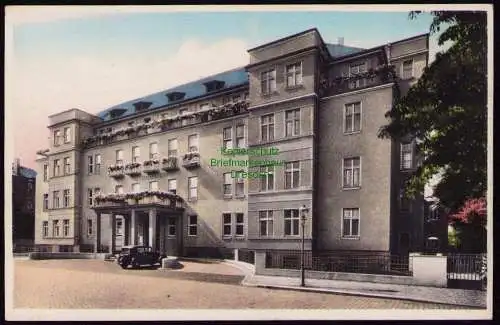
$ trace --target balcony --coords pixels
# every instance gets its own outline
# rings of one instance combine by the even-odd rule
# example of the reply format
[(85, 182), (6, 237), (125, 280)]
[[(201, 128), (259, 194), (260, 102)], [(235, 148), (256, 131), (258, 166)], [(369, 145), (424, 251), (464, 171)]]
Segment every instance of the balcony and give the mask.
[(169, 171), (174, 171), (179, 169), (178, 166), (178, 164), (177, 157), (167, 157), (169, 158), (164, 158), (162, 162), (162, 169), (168, 172)]
[(121, 194), (116, 194), (100, 195), (95, 198), (94, 209), (119, 208), (125, 208), (149, 205), (158, 205), (166, 208), (175, 209), (182, 209), (184, 200), (179, 196), (170, 192), (150, 191), (144, 191), (144, 192)]
[(221, 106), (212, 107), (195, 112), (171, 117), (167, 117), (156, 120), (150, 120), (147, 122), (133, 126), (129, 126), (115, 131), (109, 128), (84, 139), (81, 144), (83, 148), (90, 148), (103, 145), (108, 145), (116, 142), (159, 132), (163, 132), (189, 125), (204, 123), (247, 113), (250, 103), (246, 100), (242, 100), (234, 103), (228, 103)]
[(363, 73), (360, 73), (352, 76), (328, 79), (321, 80), (320, 91), (321, 96), (332, 96), (344, 93), (365, 89), (382, 85), (396, 81), (394, 66), (383, 65)]
[(184, 155), (183, 160), (183, 167), (187, 169), (191, 169), (198, 168), (200, 165), (200, 156), (198, 152), (191, 152), (193, 153), (188, 153)]
[(143, 165), (143, 172), (147, 174), (152, 174), (159, 173), (161, 169), (160, 161), (156, 159), (152, 159), (154, 160), (149, 160), (144, 162)]
[(125, 173), (125, 169), (123, 165), (113, 165), (108, 167), (108, 175), (111, 177), (116, 178), (120, 178), (124, 177)]
[(141, 164), (139, 163), (130, 163), (125, 166), (124, 171), (125, 174), (131, 176), (137, 176), (141, 174)]

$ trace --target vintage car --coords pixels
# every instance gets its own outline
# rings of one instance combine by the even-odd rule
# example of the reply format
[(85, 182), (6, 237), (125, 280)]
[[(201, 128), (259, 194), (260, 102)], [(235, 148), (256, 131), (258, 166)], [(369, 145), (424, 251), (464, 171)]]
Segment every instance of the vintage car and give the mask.
[(137, 268), (145, 265), (149, 266), (153, 266), (159, 263), (161, 264), (161, 260), (167, 256), (158, 252), (154, 252), (151, 247), (147, 246), (137, 245), (132, 245), (130, 246), (124, 246), (121, 251), (118, 257), (117, 262), (124, 270), (129, 266), (133, 268)]

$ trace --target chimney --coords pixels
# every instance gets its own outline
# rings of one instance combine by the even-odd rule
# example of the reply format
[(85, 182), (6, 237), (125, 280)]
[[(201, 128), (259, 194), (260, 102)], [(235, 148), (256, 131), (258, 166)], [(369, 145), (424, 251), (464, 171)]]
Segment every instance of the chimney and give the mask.
[(338, 40), (338, 45), (339, 45), (343, 46), (344, 44), (344, 37), (339, 37)]

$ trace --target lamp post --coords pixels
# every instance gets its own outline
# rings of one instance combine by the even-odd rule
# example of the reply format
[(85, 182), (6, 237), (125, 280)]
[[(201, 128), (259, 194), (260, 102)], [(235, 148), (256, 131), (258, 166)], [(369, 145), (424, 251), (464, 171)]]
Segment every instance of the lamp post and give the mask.
[(301, 239), (301, 286), (304, 287), (305, 285), (305, 255), (304, 257), (305, 251), (305, 223), (308, 211), (308, 209), (304, 204), (299, 210), (300, 217), (301, 223), (301, 230), (302, 234)]

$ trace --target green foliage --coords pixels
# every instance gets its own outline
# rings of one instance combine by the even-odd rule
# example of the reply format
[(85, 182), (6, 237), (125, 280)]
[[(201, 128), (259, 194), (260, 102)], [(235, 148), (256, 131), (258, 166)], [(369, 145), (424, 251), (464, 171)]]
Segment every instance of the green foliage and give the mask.
[[(449, 41), (453, 43), (448, 50), (437, 54), (434, 62), (424, 70), (423, 75), (404, 97), (397, 99), (393, 107), (386, 115), (391, 118), (391, 122), (380, 129), (379, 137), (397, 140), (410, 134), (418, 139), (417, 150), (423, 159), (407, 184), (407, 193), (412, 194), (420, 192), (433, 175), (442, 172), (442, 177), (435, 189), (435, 195), (443, 205), (454, 211), (460, 207), (467, 198), (484, 196), (486, 190), (487, 98), (487, 49), (486, 12), (435, 11), (431, 14), (435, 17), (430, 27), (431, 33), (439, 32), (443, 25), (448, 26), (438, 38), (439, 46)], [(418, 17), (419, 12), (411, 12), (410, 18)]]
[(460, 246), (460, 239), (458, 235), (457, 231), (455, 228), (451, 227), (448, 232), (448, 244), (452, 247), (456, 248), (457, 250)]

